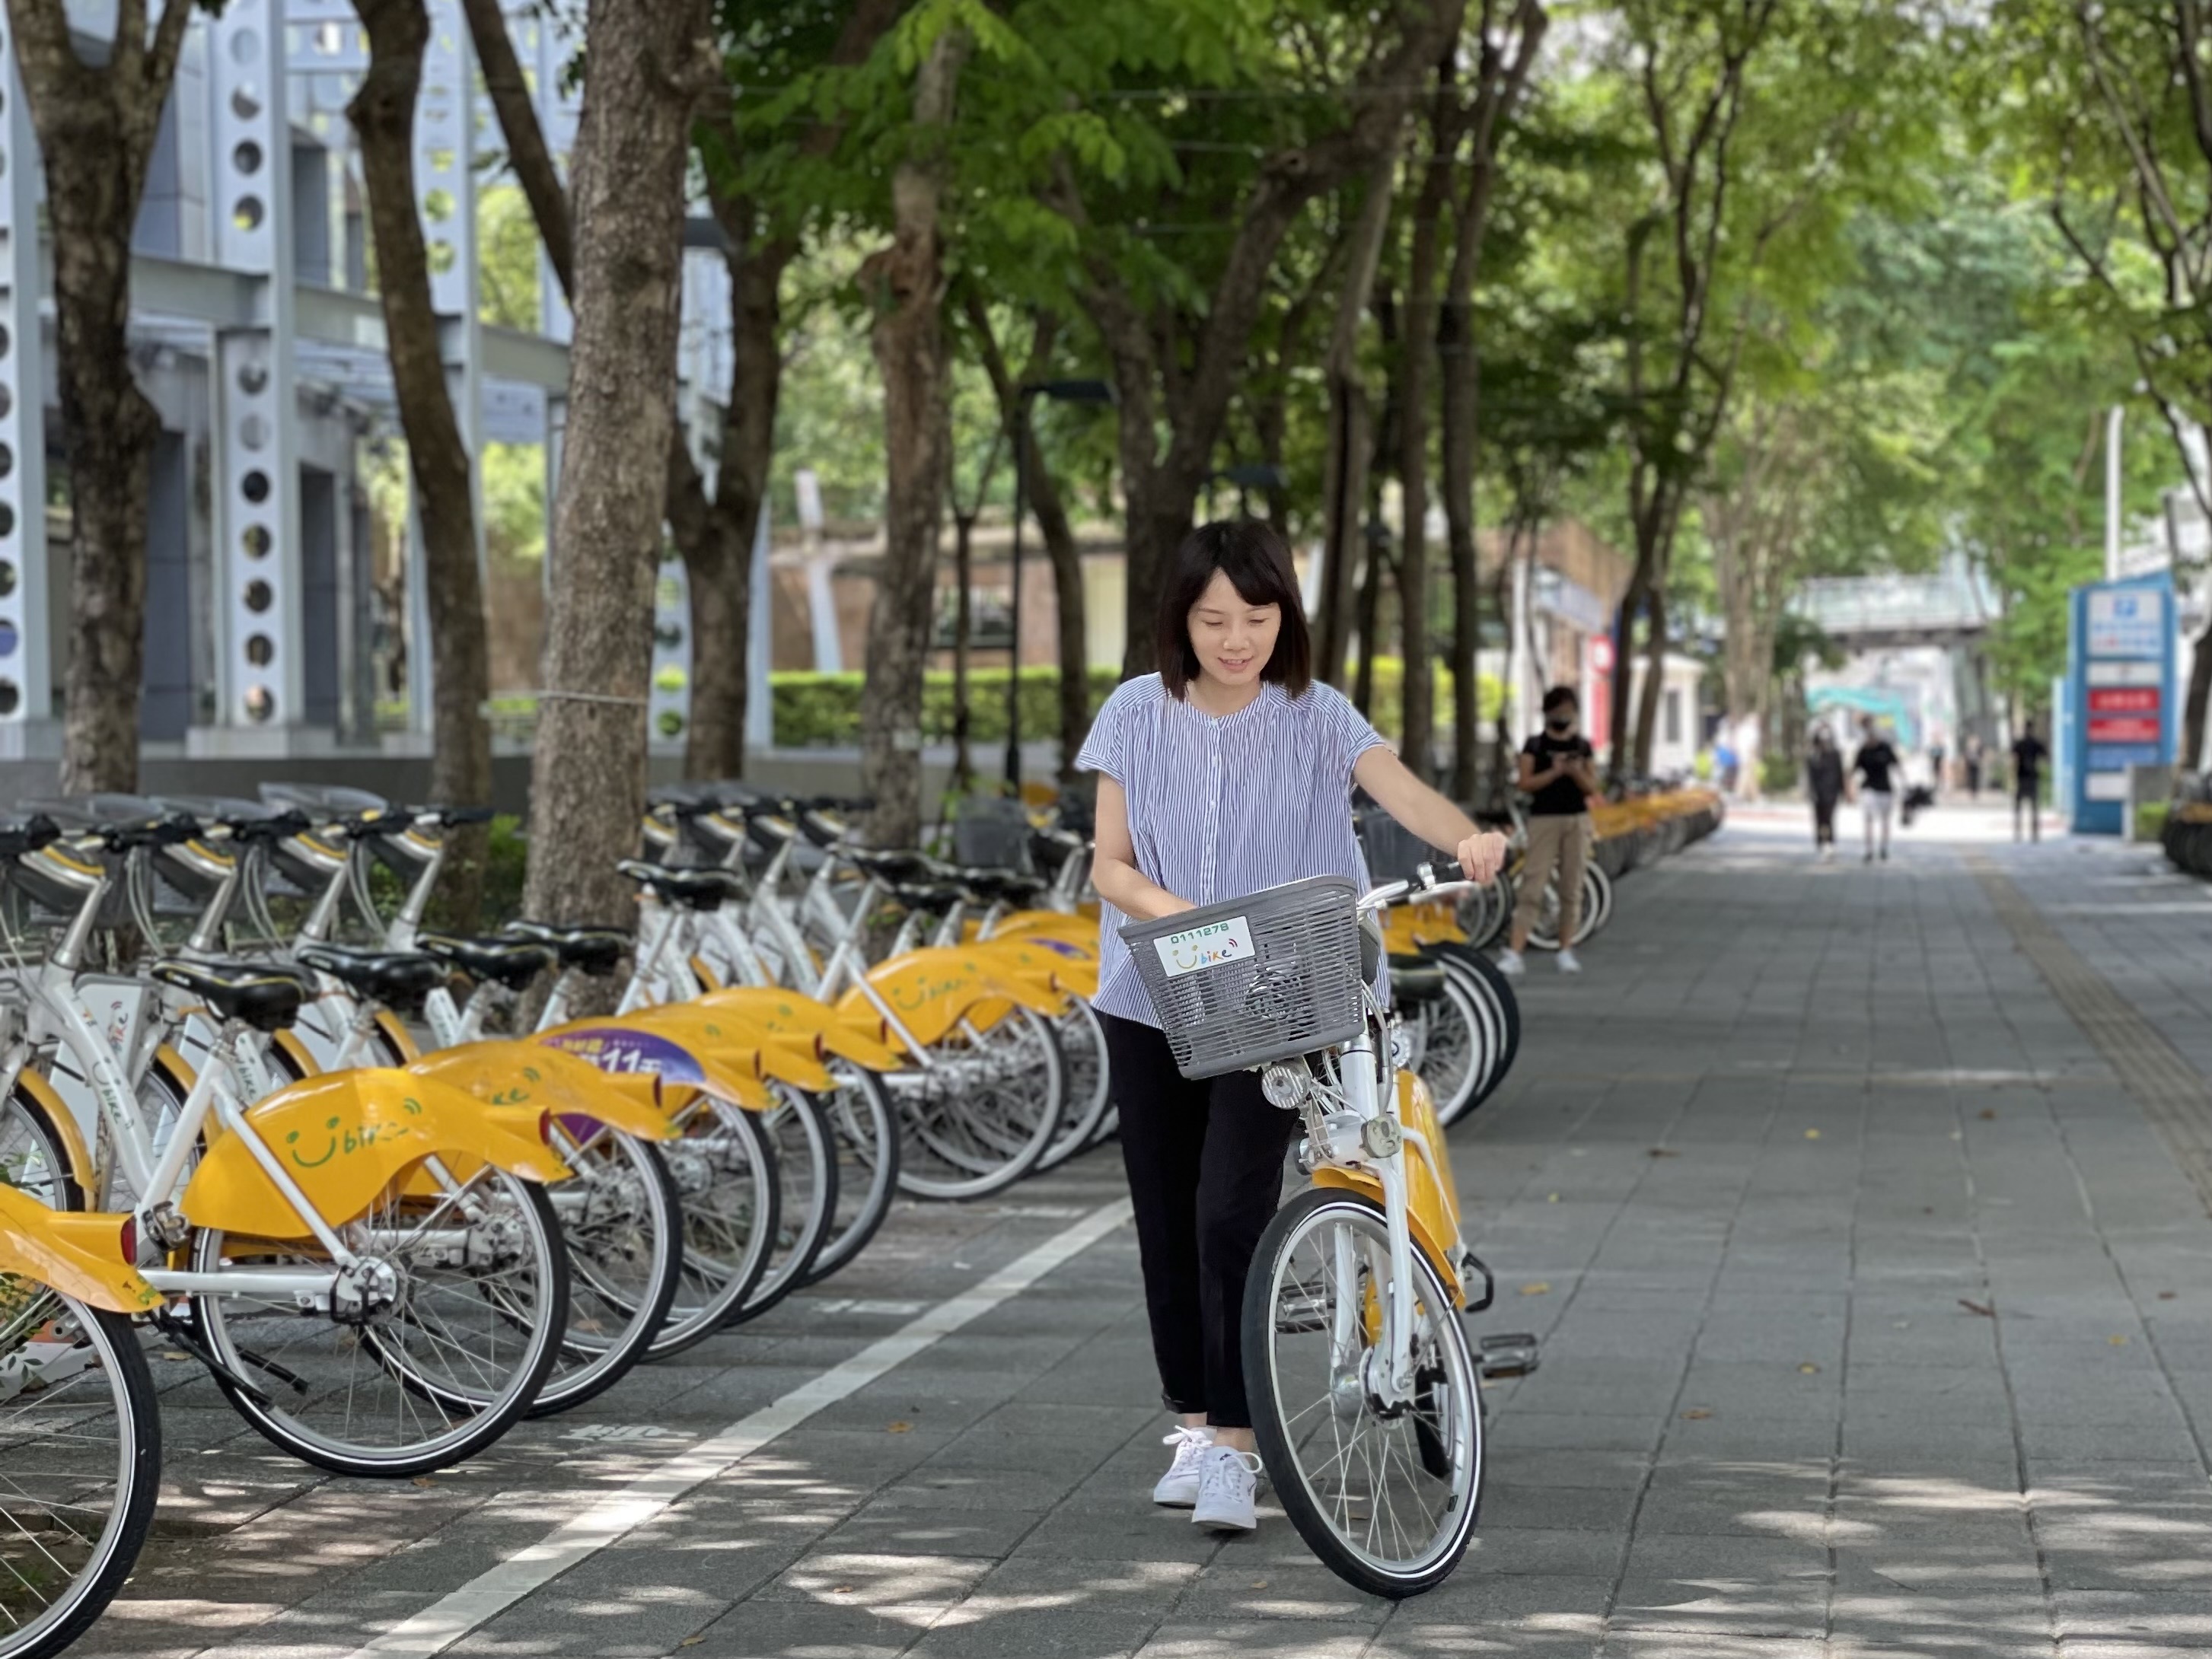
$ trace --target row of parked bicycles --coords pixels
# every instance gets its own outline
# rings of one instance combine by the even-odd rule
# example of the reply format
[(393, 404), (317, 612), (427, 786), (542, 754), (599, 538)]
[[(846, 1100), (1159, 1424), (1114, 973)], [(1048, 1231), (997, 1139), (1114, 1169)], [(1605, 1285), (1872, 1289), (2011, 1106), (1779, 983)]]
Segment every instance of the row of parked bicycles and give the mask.
[[(45, 1659), (81, 1635), (128, 1576), (150, 1525), (160, 1480), (160, 1412), (141, 1334), (196, 1360), (246, 1421), (293, 1456), (347, 1475), (422, 1476), (481, 1452), (520, 1420), (576, 1407), (644, 1363), (680, 1353), (853, 1262), (900, 1199), (978, 1199), (1094, 1146), (1114, 1133), (1103, 1041), (1091, 1011), (1097, 927), (1081, 834), (1031, 825), (1018, 860), (991, 867), (858, 845), (849, 803), (703, 785), (658, 795), (634, 860), (635, 916), (581, 927), (515, 920), (494, 934), (457, 934), (430, 925), (453, 833), (484, 814), (397, 807), (357, 791), (270, 785), (258, 801), (104, 796), (43, 803), (0, 819), (0, 1659)], [(1443, 1124), (1474, 1109), (1505, 1075), (1519, 1038), (1514, 998), (1443, 897), (1389, 908), (1397, 1044)]]

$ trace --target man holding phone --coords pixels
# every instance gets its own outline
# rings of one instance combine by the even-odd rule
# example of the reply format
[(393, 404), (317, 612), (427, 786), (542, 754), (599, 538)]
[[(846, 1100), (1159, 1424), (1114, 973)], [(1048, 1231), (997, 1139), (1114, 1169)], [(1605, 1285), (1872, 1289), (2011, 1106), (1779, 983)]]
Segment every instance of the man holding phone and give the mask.
[(1589, 800), (1599, 793), (1593, 747), (1577, 730), (1580, 704), (1574, 689), (1561, 684), (1549, 690), (1543, 698), (1544, 729), (1528, 739), (1517, 758), (1517, 787), (1532, 798), (1528, 817), (1527, 847), (1508, 950), (1499, 957), (1498, 967), (1510, 975), (1522, 973), (1528, 938), (1555, 872), (1559, 904), (1559, 972), (1578, 974), (1581, 967), (1572, 948), (1581, 918), (1584, 867), (1593, 834)]

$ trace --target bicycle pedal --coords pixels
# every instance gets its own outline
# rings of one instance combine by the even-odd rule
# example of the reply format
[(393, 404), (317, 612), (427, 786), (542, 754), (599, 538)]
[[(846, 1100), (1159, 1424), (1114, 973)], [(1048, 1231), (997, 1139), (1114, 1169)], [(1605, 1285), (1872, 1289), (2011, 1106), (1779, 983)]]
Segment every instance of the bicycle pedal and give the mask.
[(1495, 1334), (1479, 1339), (1479, 1368), (1484, 1381), (1498, 1380), (1527, 1376), (1538, 1369), (1540, 1364), (1540, 1339), (1533, 1334)]

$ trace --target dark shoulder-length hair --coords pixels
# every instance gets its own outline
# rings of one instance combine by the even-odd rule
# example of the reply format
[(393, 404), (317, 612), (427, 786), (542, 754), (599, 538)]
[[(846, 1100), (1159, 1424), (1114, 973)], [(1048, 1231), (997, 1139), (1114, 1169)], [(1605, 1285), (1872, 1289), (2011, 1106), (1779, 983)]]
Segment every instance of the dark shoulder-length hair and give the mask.
[(1248, 519), (1214, 521), (1194, 528), (1181, 544), (1162, 589), (1157, 623), (1156, 653), (1165, 689), (1181, 700), (1200, 668), (1188, 635), (1188, 615), (1218, 573), (1225, 574), (1247, 604), (1279, 607), (1280, 627), (1272, 654), (1261, 672), (1262, 680), (1281, 684), (1292, 697), (1303, 695), (1311, 684), (1312, 646), (1290, 550), (1279, 534), (1265, 520)]

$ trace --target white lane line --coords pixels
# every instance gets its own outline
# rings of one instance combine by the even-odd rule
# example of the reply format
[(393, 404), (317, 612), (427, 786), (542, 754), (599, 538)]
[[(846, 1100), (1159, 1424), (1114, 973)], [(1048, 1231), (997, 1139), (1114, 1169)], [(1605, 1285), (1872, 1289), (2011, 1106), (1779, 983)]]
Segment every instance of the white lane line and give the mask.
[(827, 1407), (846, 1398), (1019, 1293), (1129, 1219), (1133, 1206), (1126, 1199), (1101, 1207), (967, 1291), (933, 1307), (908, 1324), (746, 1418), (664, 1462), (652, 1474), (600, 1499), (533, 1544), (348, 1656), (348, 1659), (429, 1659), (479, 1627), (518, 1601), (658, 1515), (672, 1504)]

